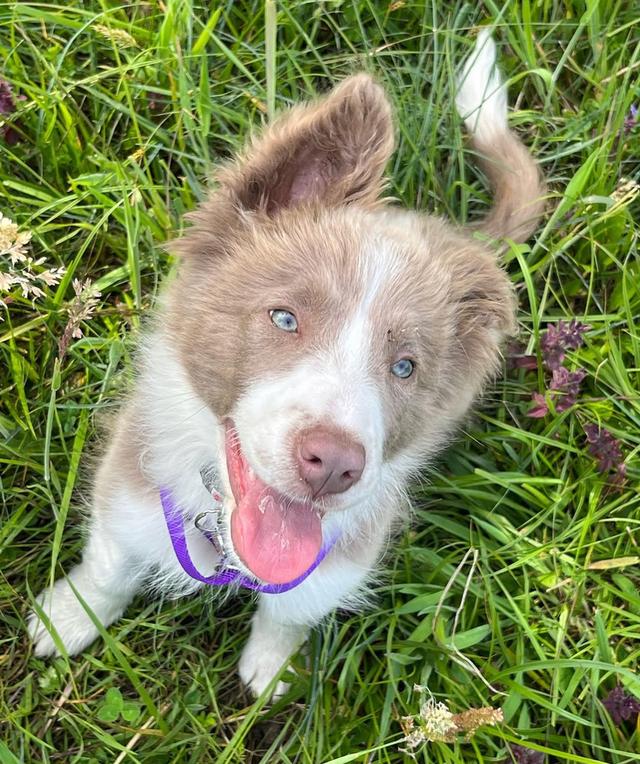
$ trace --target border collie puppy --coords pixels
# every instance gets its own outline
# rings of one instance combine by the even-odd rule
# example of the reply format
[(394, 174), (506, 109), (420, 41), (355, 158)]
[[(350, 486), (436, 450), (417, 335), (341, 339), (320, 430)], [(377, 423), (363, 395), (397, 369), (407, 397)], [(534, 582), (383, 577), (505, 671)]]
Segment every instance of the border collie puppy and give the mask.
[(240, 662), (240, 676), (255, 694), (262, 694), (313, 626), (336, 607), (356, 603), (406, 508), (408, 482), (449, 439), (498, 365), (502, 340), (515, 330), (515, 304), (510, 281), (499, 266), (490, 240), (503, 236), (520, 243), (531, 235), (543, 210), (544, 186), (535, 162), (508, 125), (506, 91), (495, 65), (495, 45), (484, 31), (461, 74), (456, 104), (492, 187), (495, 206), (473, 230), (387, 203), (383, 197), (385, 167), (395, 147), (391, 108), (382, 88), (366, 73), (349, 77), (322, 99), (290, 109), (216, 173), (212, 194), (189, 217), (192, 225), (173, 247), (182, 259), (178, 276), (167, 286), (153, 326), (143, 343), (137, 386), (123, 406), (94, 480), (92, 508), (82, 561), (40, 596), (29, 623), (36, 655), (81, 651), (99, 635), (93, 618), (106, 626), (119, 618), (136, 592), (152, 589), (177, 597), (210, 583), (246, 586), (260, 593), (251, 633)]

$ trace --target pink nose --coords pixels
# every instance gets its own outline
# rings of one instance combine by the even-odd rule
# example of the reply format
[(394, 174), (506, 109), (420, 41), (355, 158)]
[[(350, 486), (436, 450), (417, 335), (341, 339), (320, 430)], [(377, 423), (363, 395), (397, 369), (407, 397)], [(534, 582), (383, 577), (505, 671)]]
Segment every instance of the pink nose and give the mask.
[(360, 444), (353, 441), (344, 433), (317, 427), (304, 433), (298, 442), (297, 454), (298, 468), (300, 477), (311, 489), (313, 497), (317, 498), (324, 495), (341, 493), (347, 490), (360, 479), (365, 466), (365, 450)]

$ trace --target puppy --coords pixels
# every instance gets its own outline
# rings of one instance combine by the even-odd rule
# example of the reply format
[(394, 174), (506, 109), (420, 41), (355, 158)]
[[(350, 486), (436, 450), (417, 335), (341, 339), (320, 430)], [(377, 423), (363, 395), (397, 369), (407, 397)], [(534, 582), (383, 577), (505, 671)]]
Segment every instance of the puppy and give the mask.
[[(99, 633), (87, 610), (105, 626), (119, 618), (136, 592), (151, 588), (173, 595), (187, 594), (211, 581), (260, 590), (251, 633), (240, 662), (240, 677), (256, 695), (263, 692), (312, 627), (334, 608), (356, 601), (407, 504), (406, 489), (411, 478), (446, 443), (497, 366), (503, 339), (515, 329), (513, 290), (487, 241), (503, 236), (520, 243), (532, 233), (543, 209), (543, 184), (535, 162), (507, 124), (506, 92), (495, 66), (495, 46), (483, 32), (461, 75), (457, 104), (491, 183), (495, 202), (474, 233), (436, 218), (388, 205), (383, 198), (384, 170), (395, 145), (391, 111), (383, 90), (366, 73), (349, 77), (321, 100), (293, 108), (249, 144), (241, 155), (217, 171), (215, 189), (190, 217), (192, 225), (174, 247), (182, 259), (179, 274), (166, 290), (154, 325), (143, 344), (137, 387), (123, 408), (95, 478), (91, 517), (82, 562), (41, 594), (29, 624), (36, 655), (81, 651)], [(214, 515), (219, 521), (217, 528), (202, 528)]]

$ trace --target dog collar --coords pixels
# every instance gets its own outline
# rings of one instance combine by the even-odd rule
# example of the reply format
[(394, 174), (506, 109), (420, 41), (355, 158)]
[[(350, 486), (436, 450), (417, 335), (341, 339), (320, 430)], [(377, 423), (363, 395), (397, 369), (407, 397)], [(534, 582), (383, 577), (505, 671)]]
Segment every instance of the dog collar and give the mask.
[[(207, 585), (220, 586), (231, 584), (262, 593), (277, 594), (286, 592), (300, 585), (321, 563), (336, 543), (337, 536), (324, 542), (316, 558), (309, 568), (299, 576), (291, 581), (279, 584), (263, 583), (248, 576), (240, 570), (228, 564), (226, 554), (219, 535), (199, 527), (198, 521), (203, 512), (194, 521), (196, 526), (212, 545), (221, 558), (216, 574), (209, 576), (203, 576), (194, 565), (188, 550), (184, 526), (184, 515), (174, 500), (171, 492), (166, 486), (160, 489), (160, 498), (166, 523), (172, 546), (181, 567), (190, 577)], [(213, 499), (221, 502), (222, 497), (214, 492)]]

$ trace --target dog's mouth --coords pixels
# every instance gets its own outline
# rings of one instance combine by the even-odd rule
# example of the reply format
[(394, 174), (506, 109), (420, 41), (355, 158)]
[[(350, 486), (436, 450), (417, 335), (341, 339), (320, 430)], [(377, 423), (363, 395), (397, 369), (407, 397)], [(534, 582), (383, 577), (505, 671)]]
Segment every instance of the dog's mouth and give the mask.
[(265, 483), (254, 473), (243, 454), (239, 438), (232, 422), (228, 419), (225, 423), (225, 448), (228, 474), (233, 495), (236, 505), (231, 516), (231, 536), (236, 553), (244, 565), (258, 578), (267, 583), (288, 583), (304, 573), (313, 563), (318, 556), (322, 542), (321, 520), (317, 509), (307, 502), (293, 500)]

